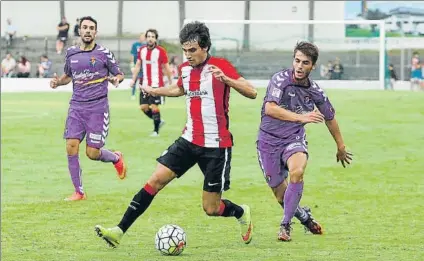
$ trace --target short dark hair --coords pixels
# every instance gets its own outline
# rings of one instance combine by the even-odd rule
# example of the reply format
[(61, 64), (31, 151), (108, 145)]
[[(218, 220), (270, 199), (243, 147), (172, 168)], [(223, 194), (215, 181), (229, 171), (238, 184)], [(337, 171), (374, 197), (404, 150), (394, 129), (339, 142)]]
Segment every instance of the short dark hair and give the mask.
[(158, 36), (158, 31), (155, 29), (148, 29), (145, 34), (145, 37), (147, 37), (147, 34), (150, 32), (154, 34), (155, 34), (156, 41), (158, 39), (159, 35)]
[(208, 52), (211, 46), (211, 42), (209, 30), (207, 26), (203, 23), (198, 21), (194, 21), (186, 24), (184, 26), (181, 30), (179, 35), (180, 43), (181, 44), (192, 41), (197, 41), (200, 47), (203, 48), (207, 48)]
[(297, 51), (299, 51), (308, 57), (312, 60), (312, 64), (315, 65), (318, 59), (319, 55), (319, 50), (317, 46), (309, 42), (305, 41), (302, 41), (297, 43), (294, 49), (293, 57), (295, 57)]
[(93, 22), (95, 24), (95, 28), (97, 31), (97, 22), (93, 17), (89, 16), (83, 16), (85, 17), (81, 17), (79, 21), (79, 28), (81, 28), (81, 25), (83, 21), (87, 20)]

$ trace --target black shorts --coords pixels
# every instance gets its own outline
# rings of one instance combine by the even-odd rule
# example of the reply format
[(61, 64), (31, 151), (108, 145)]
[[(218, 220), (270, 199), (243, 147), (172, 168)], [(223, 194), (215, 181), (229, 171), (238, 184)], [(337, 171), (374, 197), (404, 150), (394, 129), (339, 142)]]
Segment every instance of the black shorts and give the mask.
[(162, 103), (162, 99), (164, 99), (160, 96), (153, 96), (146, 94), (145, 94), (141, 91), (140, 90), (139, 104), (141, 105), (145, 104), (150, 105), (154, 104), (155, 105), (161, 105)]
[(68, 37), (58, 36), (57, 35), (57, 40), (59, 40), (65, 44), (67, 43)]
[(172, 170), (177, 176), (179, 178), (192, 167), (197, 163), (204, 176), (203, 190), (209, 192), (220, 192), (228, 190), (230, 187), (230, 175), (232, 152), (232, 148), (209, 148), (201, 147), (190, 142), (181, 137), (170, 146), (163, 153), (157, 160), (158, 162)]

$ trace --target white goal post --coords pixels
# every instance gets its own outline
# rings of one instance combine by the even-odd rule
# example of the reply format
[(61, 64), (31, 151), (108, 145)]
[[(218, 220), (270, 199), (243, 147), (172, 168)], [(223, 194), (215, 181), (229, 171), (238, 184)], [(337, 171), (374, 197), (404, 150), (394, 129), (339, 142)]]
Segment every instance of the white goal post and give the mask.
[[(215, 24), (225, 24), (229, 25), (233, 24), (237, 24), (238, 26), (247, 24), (252, 25), (256, 25), (260, 24), (265, 25), (331, 25), (375, 25), (379, 26), (379, 35), (378, 52), (379, 56), (378, 67), (378, 73), (379, 89), (385, 90), (386, 58), (386, 41), (385, 20), (213, 20), (191, 19), (185, 19), (184, 24), (195, 21), (199, 21), (204, 23), (208, 25)], [(299, 40), (308, 40), (306, 39), (296, 39)], [(320, 45), (321, 44), (317, 44), (319, 49)], [(347, 51), (349, 51), (349, 47), (347, 47)], [(294, 46), (295, 42), (291, 44)]]

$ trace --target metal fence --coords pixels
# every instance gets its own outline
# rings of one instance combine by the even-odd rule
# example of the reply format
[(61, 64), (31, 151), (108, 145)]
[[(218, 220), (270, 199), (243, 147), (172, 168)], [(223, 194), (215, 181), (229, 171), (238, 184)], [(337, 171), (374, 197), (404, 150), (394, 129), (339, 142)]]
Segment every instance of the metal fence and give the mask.
[[(276, 49), (272, 50), (263, 50), (258, 46), (252, 44), (248, 51), (242, 48), (243, 44), (242, 42), (226, 38), (212, 38), (212, 54), (225, 57), (234, 63), (242, 74), (251, 79), (267, 79), (276, 71), (282, 68), (291, 66), (293, 54), (289, 51)], [(378, 50), (365, 50), (357, 49), (355, 50), (321, 50), (318, 64), (316, 69), (313, 73), (313, 77), (317, 79), (327, 79), (328, 77), (323, 69), (327, 66), (329, 62), (334, 62), (337, 58), (345, 69), (341, 79), (352, 80), (378, 80), (379, 58)], [(15, 39), (13, 46), (7, 46), (3, 38), (1, 42), (2, 56), (3, 58), (6, 52), (11, 52), (17, 61), (21, 55), (25, 55), (32, 65), (31, 77), (35, 77), (36, 64), (39, 63), (41, 55), (46, 54), (53, 63), (53, 72), (63, 72), (64, 55), (58, 55), (55, 49), (56, 37), (41, 37), (35, 38), (23, 37)], [(116, 37), (99, 38), (98, 42), (113, 51), (115, 55), (120, 62), (121, 68), (126, 75), (130, 75), (131, 45), (137, 40), (138, 36), (134, 35), (120, 38)], [(410, 62), (414, 50), (410, 49), (405, 49), (403, 55), (400, 50), (387, 50), (388, 64), (393, 64), (400, 80), (409, 80), (410, 72)], [(177, 39), (164, 39), (160, 42), (166, 45), (170, 56), (182, 56)], [(216, 48), (224, 41), (233, 41), (232, 48)], [(68, 45), (73, 44), (70, 38)]]

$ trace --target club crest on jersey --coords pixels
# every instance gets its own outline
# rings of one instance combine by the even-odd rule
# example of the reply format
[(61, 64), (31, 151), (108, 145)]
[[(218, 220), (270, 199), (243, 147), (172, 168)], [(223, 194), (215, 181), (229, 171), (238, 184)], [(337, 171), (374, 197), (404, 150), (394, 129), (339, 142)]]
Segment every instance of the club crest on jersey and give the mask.
[(268, 183), (271, 181), (271, 176), (270, 175), (266, 175), (265, 178)]
[(93, 67), (95, 67), (96, 61), (96, 59), (93, 55), (90, 59), (90, 65)]
[(305, 96), (304, 98), (304, 102), (307, 104), (311, 103), (311, 100), (309, 96)]

